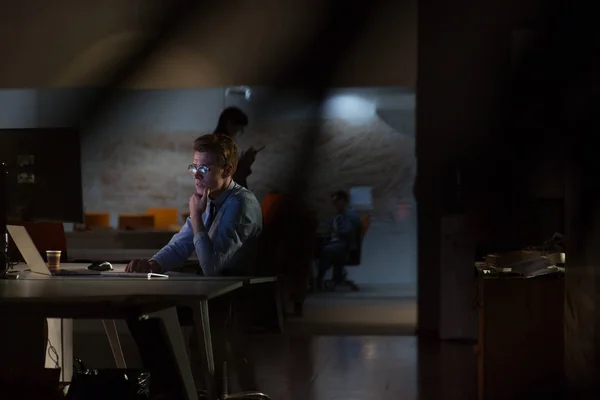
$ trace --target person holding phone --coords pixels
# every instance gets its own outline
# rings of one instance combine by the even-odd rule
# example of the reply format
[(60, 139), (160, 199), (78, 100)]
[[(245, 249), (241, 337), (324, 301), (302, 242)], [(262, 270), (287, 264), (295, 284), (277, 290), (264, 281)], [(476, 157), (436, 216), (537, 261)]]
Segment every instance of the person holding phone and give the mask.
[[(249, 122), (248, 116), (240, 109), (236, 107), (228, 107), (220, 114), (217, 126), (212, 134), (224, 135), (234, 139), (243, 133)], [(252, 165), (255, 161), (257, 154), (266, 147), (263, 146), (258, 148), (253, 147), (241, 152), (238, 162), (238, 166), (233, 178), (236, 183), (248, 189), (247, 179), (252, 173)]]

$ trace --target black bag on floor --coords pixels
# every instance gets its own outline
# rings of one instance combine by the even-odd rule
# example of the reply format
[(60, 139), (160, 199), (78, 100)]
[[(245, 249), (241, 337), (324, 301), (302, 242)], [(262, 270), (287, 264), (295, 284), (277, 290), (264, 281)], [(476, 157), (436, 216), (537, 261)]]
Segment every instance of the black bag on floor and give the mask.
[(71, 400), (144, 400), (148, 399), (150, 374), (141, 370), (125, 369), (85, 369), (79, 360), (76, 360), (75, 371), (66, 399)]

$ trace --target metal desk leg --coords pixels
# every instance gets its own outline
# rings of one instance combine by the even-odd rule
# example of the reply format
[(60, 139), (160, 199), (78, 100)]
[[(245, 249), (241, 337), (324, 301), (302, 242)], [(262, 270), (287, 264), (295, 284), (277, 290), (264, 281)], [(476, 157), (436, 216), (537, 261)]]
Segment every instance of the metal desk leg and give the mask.
[(223, 370), (224, 377), (223, 378), (224, 384), (222, 400), (270, 400), (270, 398), (267, 394), (257, 391), (249, 391), (231, 394), (229, 394), (228, 389), (228, 378), (227, 363), (225, 363)]
[(102, 320), (103, 325), (106, 333), (117, 368), (126, 369), (126, 364), (122, 349), (120, 342), (115, 320)]
[[(221, 400), (248, 399), (263, 399), (268, 400), (269, 396), (261, 392), (257, 392), (253, 391), (240, 393), (229, 394), (228, 389), (228, 383), (227, 362), (223, 367), (223, 376), (216, 376), (215, 371), (215, 362), (214, 357), (208, 306), (208, 301), (201, 301), (193, 306), (194, 322), (201, 350), (204, 362), (204, 368), (206, 380), (207, 394), (208, 399), (213, 400), (220, 398)], [(216, 379), (222, 379), (223, 383), (223, 393), (218, 393), (223, 397), (217, 397), (216, 388)], [(217, 340), (227, 340), (222, 337)]]
[(191, 371), (188, 359), (184, 340), (179, 321), (177, 312), (175, 306), (167, 309), (141, 316), (140, 318), (157, 318), (161, 320), (164, 325), (166, 334), (175, 359), (177, 363), (180, 375), (184, 384), (187, 400), (197, 400), (198, 396)]
[(208, 302), (206, 299), (192, 305), (195, 330), (198, 336), (198, 340), (201, 354), (204, 363), (203, 368), (205, 379), (208, 399), (213, 400), (217, 400), (216, 386), (215, 367), (212, 343), (210, 322), (209, 317)]

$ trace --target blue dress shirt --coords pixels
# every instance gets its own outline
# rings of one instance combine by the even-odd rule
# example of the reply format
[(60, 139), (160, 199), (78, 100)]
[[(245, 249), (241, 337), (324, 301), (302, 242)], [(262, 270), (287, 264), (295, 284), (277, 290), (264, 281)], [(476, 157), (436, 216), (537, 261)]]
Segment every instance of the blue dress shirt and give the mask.
[[(228, 188), (214, 200), (210, 200), (202, 217), (207, 230), (194, 235), (190, 217), (179, 232), (175, 234), (168, 244), (151, 258), (162, 266), (162, 271), (169, 271), (183, 264), (195, 250), (201, 268), (205, 276), (220, 276), (232, 271), (246, 271), (254, 261), (257, 253), (258, 237), (262, 229), (262, 213), (260, 205), (253, 193), (232, 181)], [(210, 215), (213, 208), (214, 215)]]

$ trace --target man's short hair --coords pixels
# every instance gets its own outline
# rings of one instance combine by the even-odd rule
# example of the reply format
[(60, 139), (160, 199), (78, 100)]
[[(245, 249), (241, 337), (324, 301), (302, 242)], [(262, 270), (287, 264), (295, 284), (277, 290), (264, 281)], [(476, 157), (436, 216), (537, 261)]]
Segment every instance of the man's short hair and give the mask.
[(224, 135), (206, 134), (195, 139), (194, 144), (194, 151), (201, 152), (209, 152), (215, 154), (217, 157), (217, 162), (220, 168), (232, 164), (234, 173), (237, 168), (238, 160), (238, 149), (236, 143), (229, 137)]
[(344, 191), (340, 190), (332, 194), (332, 199), (333, 201), (342, 200), (349, 202), (349, 194)]

